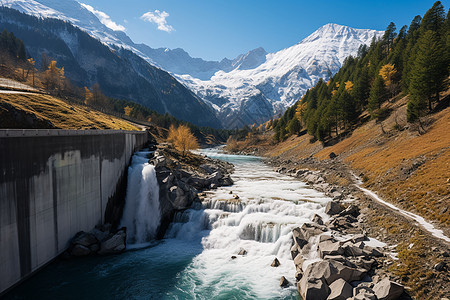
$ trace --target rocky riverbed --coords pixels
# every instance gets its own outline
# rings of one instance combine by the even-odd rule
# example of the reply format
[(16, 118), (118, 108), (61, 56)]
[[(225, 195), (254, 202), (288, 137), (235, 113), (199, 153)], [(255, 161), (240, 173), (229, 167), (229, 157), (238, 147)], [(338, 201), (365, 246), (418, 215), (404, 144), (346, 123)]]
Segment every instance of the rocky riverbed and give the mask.
[[(332, 217), (325, 223), (318, 217), (314, 223), (306, 224), (294, 230), (294, 245), (291, 251), (297, 270), (297, 288), (304, 299), (370, 299), (409, 299), (409, 293), (413, 296), (423, 295), (423, 291), (429, 293), (422, 299), (447, 299), (449, 292), (449, 251), (447, 243), (433, 237), (416, 224), (375, 201), (363, 193), (356, 187), (352, 171), (333, 156), (329, 160), (319, 161), (313, 158), (300, 159), (295, 161), (278, 158), (265, 161), (278, 172), (298, 178), (334, 199), (326, 207), (326, 213)], [(374, 248), (370, 243), (369, 236), (384, 242)], [(305, 263), (309, 257), (316, 257), (320, 260), (311, 264)], [(362, 178), (365, 174), (356, 174)]]

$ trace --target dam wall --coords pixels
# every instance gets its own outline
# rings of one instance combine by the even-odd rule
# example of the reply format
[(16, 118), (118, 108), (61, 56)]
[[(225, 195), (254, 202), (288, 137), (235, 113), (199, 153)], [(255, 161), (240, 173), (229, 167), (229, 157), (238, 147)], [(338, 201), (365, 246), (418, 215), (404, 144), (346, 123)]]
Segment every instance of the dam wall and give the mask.
[(134, 151), (142, 147), (148, 140), (148, 133), (144, 131), (98, 130), (6, 130), (0, 130), (0, 295), (6, 290), (52, 260), (66, 250), (72, 237), (79, 231), (90, 231), (95, 225), (103, 223), (112, 214), (118, 214), (112, 203), (117, 201), (117, 197), (123, 195), (123, 185), (130, 159)]

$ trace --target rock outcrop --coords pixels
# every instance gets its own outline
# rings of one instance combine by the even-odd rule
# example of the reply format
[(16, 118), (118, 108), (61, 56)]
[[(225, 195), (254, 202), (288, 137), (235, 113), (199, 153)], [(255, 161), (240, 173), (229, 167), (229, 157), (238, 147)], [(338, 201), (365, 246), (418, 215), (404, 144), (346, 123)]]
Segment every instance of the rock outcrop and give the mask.
[(357, 206), (342, 200), (350, 197), (347, 191), (324, 182), (322, 177), (316, 171), (300, 170), (287, 170), (287, 168), (279, 168), (279, 172), (286, 172), (307, 182), (315, 188), (324, 192), (333, 199), (326, 205), (325, 212), (328, 216), (328, 219), (318, 215), (313, 215), (311, 223), (306, 223), (292, 230), (293, 238), (291, 253), (296, 269), (297, 288), (303, 299), (327, 300), (348, 299), (387, 299), (391, 300), (398, 299), (404, 292), (403, 286), (392, 281), (386, 277), (378, 282), (378, 276), (371, 278), (379, 264), (378, 259), (385, 257), (383, 249), (369, 246), (369, 239), (364, 232), (360, 223), (360, 212)]
[(189, 157), (183, 157), (169, 145), (162, 143), (158, 148), (149, 162), (155, 166), (156, 174), (159, 186), (160, 205), (161, 213), (161, 223), (158, 231), (157, 238), (163, 237), (176, 212), (190, 208), (194, 202), (201, 202), (199, 195), (202, 191), (216, 188), (222, 186), (228, 186), (234, 184), (230, 176), (233, 170), (233, 165), (229, 163), (198, 155), (189, 155)]
[(126, 248), (126, 228), (122, 228), (117, 231), (111, 231), (111, 224), (107, 224), (98, 226), (89, 232), (82, 231), (77, 233), (70, 243), (70, 245), (66, 253), (66, 257), (73, 257), (93, 255), (98, 254), (102, 255), (111, 254), (115, 254), (123, 252)]

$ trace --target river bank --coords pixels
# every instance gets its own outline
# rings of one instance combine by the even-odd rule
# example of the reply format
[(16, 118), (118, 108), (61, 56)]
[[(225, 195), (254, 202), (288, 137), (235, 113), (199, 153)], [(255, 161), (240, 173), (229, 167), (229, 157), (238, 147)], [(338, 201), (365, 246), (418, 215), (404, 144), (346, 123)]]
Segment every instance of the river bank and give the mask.
[[(445, 299), (450, 293), (449, 285), (450, 279), (448, 268), (450, 264), (449, 247), (445, 233), (440, 232), (444, 239), (432, 235), (439, 229), (434, 228), (431, 232), (400, 211), (376, 201), (368, 194), (364, 192), (363, 183), (357, 178), (365, 178), (365, 174), (352, 169), (338, 157), (332, 155), (333, 158), (319, 160), (312, 156), (305, 158), (284, 157), (284, 155), (266, 158), (265, 162), (279, 172), (297, 178), (306, 182), (312, 187), (322, 192), (336, 200), (356, 206), (361, 214), (358, 218), (358, 225), (364, 233), (387, 244), (388, 248), (392, 250), (393, 255), (385, 257), (377, 267), (376, 273), (382, 276), (387, 276), (394, 281), (402, 283), (413, 298), (422, 299)], [(265, 153), (258, 146), (254, 146), (238, 153), (248, 155)]]

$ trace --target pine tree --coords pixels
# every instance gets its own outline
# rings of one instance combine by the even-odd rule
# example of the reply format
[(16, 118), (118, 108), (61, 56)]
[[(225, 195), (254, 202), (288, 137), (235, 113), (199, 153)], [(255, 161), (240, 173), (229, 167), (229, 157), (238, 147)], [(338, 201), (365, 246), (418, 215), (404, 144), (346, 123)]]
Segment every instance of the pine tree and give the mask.
[(370, 90), (370, 78), (368, 72), (368, 68), (364, 67), (357, 78), (354, 87), (352, 91), (352, 94), (359, 109), (361, 109), (366, 105)]
[(380, 76), (376, 76), (376, 77), (372, 85), (370, 92), (368, 104), (368, 109), (372, 116), (374, 112), (380, 108), (382, 103), (384, 102), (386, 95), (385, 87), (384, 84), (383, 80)]
[(420, 15), (416, 15), (410, 25), (406, 36), (407, 44), (405, 49), (403, 52), (403, 58), (402, 83), (402, 87), (404, 92), (409, 92), (410, 74), (411, 69), (415, 59), (415, 55), (417, 51), (415, 45), (419, 36), (419, 30), (422, 19)]
[(434, 3), (434, 4), (425, 14), (422, 20), (420, 27), (420, 31), (423, 33), (429, 30), (439, 33), (445, 19), (445, 11), (443, 6), (440, 1), (438, 1)]
[(408, 120), (412, 122), (421, 117), (425, 112), (428, 103), (429, 110), (431, 110), (433, 100), (439, 100), (439, 94), (443, 87), (443, 83), (448, 74), (448, 69), (446, 64), (445, 50), (436, 32), (428, 30), (420, 37), (417, 44), (418, 50), (411, 73), (410, 92), (410, 100), (408, 106)]
[(396, 38), (397, 34), (396, 33), (396, 27), (395, 23), (391, 22), (388, 26), (384, 34), (383, 38), (383, 42), (385, 43), (387, 51), (386, 52), (388, 53), (392, 46), (395, 38)]

